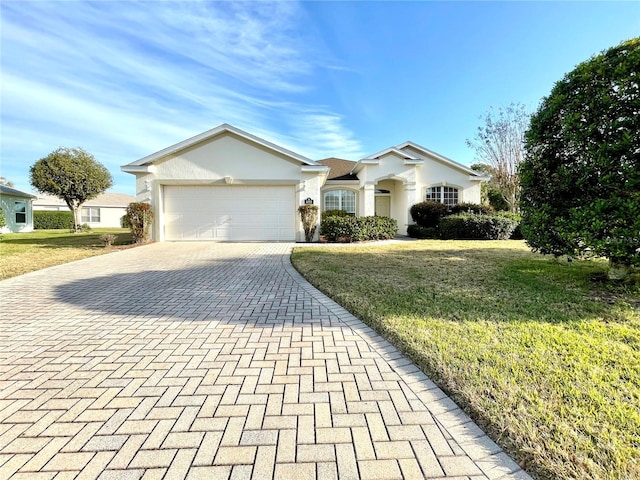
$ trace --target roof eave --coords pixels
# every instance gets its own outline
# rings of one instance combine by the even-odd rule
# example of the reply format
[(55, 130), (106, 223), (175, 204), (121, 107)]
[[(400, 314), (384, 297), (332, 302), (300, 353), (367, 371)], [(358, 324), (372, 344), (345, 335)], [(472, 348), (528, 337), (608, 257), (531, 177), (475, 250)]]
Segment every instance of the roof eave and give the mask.
[(318, 165), (316, 162), (303, 156), (235, 127), (226, 123), (168, 147), (124, 166), (124, 167), (135, 166), (140, 166), (150, 164), (160, 159), (173, 154), (186, 148), (219, 135), (225, 132), (231, 133), (275, 151), (294, 160), (298, 161), (306, 165)]
[(408, 146), (413, 147), (413, 148), (431, 156), (451, 166), (459, 169), (465, 172), (470, 174), (470, 176), (477, 177), (477, 173), (472, 169), (451, 159), (426, 148), (420, 145), (410, 141), (407, 141), (395, 147), (399, 150)]
[(128, 165), (121, 166), (121, 171), (134, 174), (139, 173), (152, 173), (155, 169), (154, 165), (136, 165), (130, 164)]

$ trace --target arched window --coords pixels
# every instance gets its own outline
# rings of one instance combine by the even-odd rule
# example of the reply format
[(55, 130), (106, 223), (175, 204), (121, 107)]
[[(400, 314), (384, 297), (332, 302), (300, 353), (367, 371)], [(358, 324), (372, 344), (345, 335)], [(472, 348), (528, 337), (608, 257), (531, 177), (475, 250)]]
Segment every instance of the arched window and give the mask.
[(448, 206), (454, 205), (458, 203), (459, 193), (459, 189), (454, 187), (440, 186), (434, 186), (426, 189), (426, 194), (425, 199), (442, 203)]
[(323, 211), (334, 210), (342, 210), (353, 216), (356, 214), (356, 192), (348, 190), (331, 190), (324, 192), (323, 200)]

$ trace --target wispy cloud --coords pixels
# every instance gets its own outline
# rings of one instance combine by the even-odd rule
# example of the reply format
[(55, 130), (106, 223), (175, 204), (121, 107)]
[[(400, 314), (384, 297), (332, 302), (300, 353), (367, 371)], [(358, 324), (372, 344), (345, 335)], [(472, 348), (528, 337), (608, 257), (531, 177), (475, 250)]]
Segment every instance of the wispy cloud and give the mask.
[(304, 13), (295, 2), (187, 2), (28, 2), (3, 2), (0, 6), (2, 17), (2, 175), (28, 190), (27, 169), (36, 160), (61, 145), (81, 146), (94, 153), (114, 174), (118, 190), (131, 190), (134, 179), (119, 172), (119, 166), (226, 121), (315, 159), (336, 154), (359, 158), (362, 149), (339, 113), (315, 102), (314, 78), (327, 68), (318, 42), (304, 29)]

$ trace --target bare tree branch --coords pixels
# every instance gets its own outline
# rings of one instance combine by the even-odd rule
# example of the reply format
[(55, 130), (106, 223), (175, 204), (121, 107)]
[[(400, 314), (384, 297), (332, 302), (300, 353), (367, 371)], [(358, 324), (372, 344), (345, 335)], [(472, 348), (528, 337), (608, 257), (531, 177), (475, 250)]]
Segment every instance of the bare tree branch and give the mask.
[(484, 125), (480, 126), (473, 140), (467, 140), (467, 145), (476, 151), (476, 160), (490, 166), (492, 171), (492, 180), (513, 212), (517, 212), (520, 189), (520, 183), (518, 173), (518, 167), (524, 158), (524, 134), (528, 127), (530, 115), (523, 105), (513, 103), (505, 108), (498, 108), (497, 112), (492, 108), (482, 118)]

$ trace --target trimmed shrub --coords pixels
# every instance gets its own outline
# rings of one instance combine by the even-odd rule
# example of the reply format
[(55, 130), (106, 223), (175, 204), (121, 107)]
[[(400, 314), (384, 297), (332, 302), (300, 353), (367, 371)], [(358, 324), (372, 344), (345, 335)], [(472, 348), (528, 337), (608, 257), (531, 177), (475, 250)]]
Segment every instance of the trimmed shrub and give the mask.
[(460, 203), (451, 206), (449, 210), (449, 214), (469, 213), (478, 214), (490, 214), (494, 212), (494, 208), (489, 205), (483, 205), (472, 203)]
[(438, 232), (437, 228), (433, 227), (421, 227), (417, 225), (413, 224), (412, 225), (408, 225), (407, 230), (407, 234), (409, 237), (421, 239), (433, 239), (438, 238)]
[(8, 224), (6, 224), (6, 219), (4, 211), (0, 206), (0, 228), (4, 227)]
[(329, 241), (333, 242), (340, 241), (346, 242), (391, 239), (396, 235), (398, 229), (396, 220), (388, 217), (379, 217), (375, 216), (363, 217), (339, 216), (329, 216), (322, 221), (320, 233)]
[(321, 221), (324, 221), (326, 218), (331, 217), (348, 217), (352, 216), (343, 210), (337, 209), (332, 209), (334, 210), (329, 210), (322, 212), (321, 217)]
[(441, 238), (446, 239), (468, 239), (491, 240), (504, 240), (509, 239), (517, 224), (516, 221), (502, 216), (492, 215), (462, 214), (458, 214), (445, 217), (441, 221), (439, 227), (439, 233)]
[(105, 244), (105, 248), (108, 247), (112, 246), (113, 242), (117, 239), (117, 235), (113, 234), (104, 234), (99, 236), (99, 240), (103, 242)]
[(511, 235), (510, 239), (516, 240), (520, 240), (524, 239), (521, 230), (521, 226), (520, 226), (522, 218), (520, 214), (515, 213), (506, 211), (500, 211), (495, 214), (502, 217), (508, 218), (517, 222), (517, 224), (512, 234)]
[(394, 238), (398, 230), (397, 221), (389, 217), (372, 216), (356, 217), (355, 219), (355, 223), (358, 227), (357, 235), (353, 238), (356, 241), (377, 240), (381, 240)]
[(74, 221), (73, 212), (69, 211), (50, 211), (34, 210), (33, 215), (34, 229), (38, 229), (42, 230), (49, 229), (65, 229), (69, 230), (74, 228)]
[(128, 205), (127, 210), (127, 216), (129, 217), (131, 225), (130, 229), (135, 243), (143, 243), (148, 240), (150, 228), (154, 217), (151, 205), (143, 202), (135, 202)]
[(351, 239), (353, 232), (352, 221), (352, 217), (342, 216), (326, 216), (321, 223), (320, 234), (325, 237), (328, 241), (335, 242), (339, 239)]
[(120, 219), (120, 224), (122, 228), (126, 228), (130, 229), (131, 227), (131, 223), (129, 215), (125, 214)]
[(421, 227), (437, 227), (441, 218), (448, 214), (448, 210), (447, 206), (439, 202), (431, 201), (425, 201), (413, 205), (410, 209), (410, 213), (414, 222)]
[(311, 242), (315, 234), (317, 228), (318, 210), (318, 205), (301, 205), (298, 209), (300, 214), (305, 234), (305, 238), (306, 242)]

